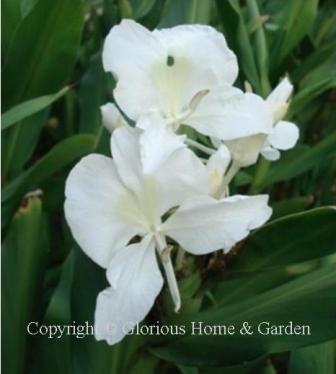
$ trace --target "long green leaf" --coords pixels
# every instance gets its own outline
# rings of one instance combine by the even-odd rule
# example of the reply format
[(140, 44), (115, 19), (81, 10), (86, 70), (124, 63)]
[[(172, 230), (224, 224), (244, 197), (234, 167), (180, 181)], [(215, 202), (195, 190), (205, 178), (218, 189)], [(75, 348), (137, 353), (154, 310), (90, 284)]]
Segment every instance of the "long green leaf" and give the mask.
[(264, 270), (283, 266), (295, 263), (304, 262), (330, 255), (336, 252), (336, 234), (335, 230), (336, 222), (336, 209), (332, 208), (320, 208), (283, 217), (272, 222), (264, 226), (252, 234), (248, 239), (239, 256), (235, 256), (235, 259), (232, 265), (232, 270), (247, 271), (251, 271)]
[(2, 249), (3, 289), (3, 294), (5, 301), (2, 305), (2, 313), (4, 318), (2, 335), (3, 339), (3, 371), (9, 374), (18, 374), (26, 372), (27, 361), (29, 352), (31, 346), (30, 337), (27, 332), (27, 324), (31, 321), (38, 320), (43, 305), (41, 301), (42, 283), (47, 260), (46, 229), (42, 213), (42, 205), (39, 198), (28, 198), (27, 205), (19, 208), (12, 221)]
[(327, 136), (312, 148), (308, 147), (303, 148), (298, 146), (292, 150), (283, 155), (281, 160), (278, 163), (272, 164), (270, 169), (265, 177), (259, 184), (255, 186), (255, 192), (257, 192), (272, 184), (283, 180), (287, 180), (296, 177), (313, 168), (319, 166), (320, 163), (333, 157), (336, 155), (336, 133), (332, 133)]
[(291, 352), (289, 368), (289, 374), (298, 374), (296, 373), (305, 374), (331, 374), (336, 372), (336, 345), (335, 341), (332, 341), (321, 344), (307, 347)]
[[(173, 342), (168, 342), (161, 347), (153, 348), (152, 351), (160, 357), (183, 365), (216, 366), (231, 365), (248, 360), (252, 360), (263, 354), (287, 351), (309, 345), (318, 344), (336, 337), (336, 320), (333, 315), (336, 307), (336, 288), (335, 264), (315, 271), (291, 281), (272, 290), (234, 304), (215, 307), (211, 310), (181, 320), (180, 324), (185, 324), (189, 333)], [(305, 334), (277, 335), (273, 334), (263, 335), (258, 332), (258, 325), (262, 322), (268, 322), (272, 325), (287, 325), (291, 320), (294, 325), (309, 326), (309, 330), (305, 327)], [(190, 327), (192, 322), (201, 322), (205, 325), (215, 326), (233, 324), (236, 328), (236, 334), (232, 335), (197, 335), (190, 335)], [(244, 322), (248, 322), (252, 327), (253, 335), (240, 335), (239, 330)]]
[[(6, 93), (3, 103), (3, 108), (7, 110), (27, 100), (58, 91), (64, 84), (74, 64), (77, 57), (82, 28), (84, 23), (84, 8), (82, 0), (56, 0), (51, 2), (47, 0), (40, 0), (33, 7), (19, 25), (12, 39), (3, 72), (3, 88)], [(45, 119), (41, 119), (29, 125), (20, 123), (5, 133), (3, 145), (3, 156), (2, 161), (3, 175), (7, 175), (9, 170), (11, 176), (18, 174), (34, 149)], [(24, 147), (20, 146), (28, 141), (28, 136), (30, 136), (30, 144)]]
[(22, 103), (15, 106), (3, 114), (2, 117), (1, 131), (7, 129), (16, 123), (44, 109), (49, 106), (54, 102), (64, 95), (68, 91), (70, 87), (67, 86), (55, 94), (47, 95), (26, 101)]
[(3, 206), (2, 211), (2, 225), (6, 225), (20, 200), (25, 194), (33, 189), (39, 188), (41, 183), (42, 183), (55, 173), (87, 154), (93, 151), (95, 146), (95, 136), (91, 135), (76, 135), (64, 140), (56, 145), (41, 159), (33, 166), (7, 185), (3, 190), (2, 199)]

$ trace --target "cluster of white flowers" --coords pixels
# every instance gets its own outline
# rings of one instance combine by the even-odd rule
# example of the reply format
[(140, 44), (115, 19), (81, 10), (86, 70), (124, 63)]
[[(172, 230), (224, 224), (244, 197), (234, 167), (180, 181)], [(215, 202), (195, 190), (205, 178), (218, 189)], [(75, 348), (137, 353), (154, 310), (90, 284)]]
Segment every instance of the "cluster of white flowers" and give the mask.
[[(113, 74), (117, 82), (113, 95), (120, 110), (111, 102), (101, 108), (104, 125), (112, 132), (111, 143), (112, 159), (98, 154), (89, 155), (81, 160), (70, 173), (66, 185), (65, 215), (74, 237), (86, 254), (106, 270), (110, 286), (98, 295), (95, 316), (95, 326), (113, 326), (113, 329), (101, 328), (95, 330), (96, 338), (112, 344), (119, 342), (134, 326), (146, 317), (163, 285), (163, 279), (157, 259), (161, 262), (176, 310), (182, 306), (171, 257), (171, 250), (178, 247), (194, 255), (202, 255), (221, 249), (227, 252), (253, 229), (265, 223), (271, 214), (267, 195), (247, 196), (235, 195), (229, 197), (228, 185), (239, 169), (256, 163), (259, 154), (271, 160), (279, 159), (279, 151), (294, 147), (298, 137), (298, 129), (294, 124), (281, 120), (286, 112), (292, 87), (288, 80), (284, 79), (266, 100), (253, 93), (245, 93), (232, 86), (238, 75), (237, 58), (228, 47), (222, 34), (209, 26), (193, 25), (150, 31), (131, 20), (123, 20), (121, 24), (112, 28), (106, 39), (103, 52), (103, 63), (105, 70)], [(189, 126), (209, 139), (208, 147), (182, 134), (179, 129), (181, 124)], [(208, 159), (199, 158), (192, 149), (199, 149)], [(135, 128), (128, 125), (129, 119), (135, 123)], [(167, 246), (167, 239), (176, 244)]]

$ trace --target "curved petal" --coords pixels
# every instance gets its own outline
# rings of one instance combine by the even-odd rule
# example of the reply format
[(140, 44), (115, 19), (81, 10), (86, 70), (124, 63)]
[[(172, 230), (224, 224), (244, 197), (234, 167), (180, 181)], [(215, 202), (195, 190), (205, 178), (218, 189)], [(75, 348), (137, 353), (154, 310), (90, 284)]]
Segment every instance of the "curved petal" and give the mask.
[(179, 205), (187, 198), (191, 196), (206, 195), (210, 193), (210, 182), (208, 172), (206, 167), (192, 151), (186, 148), (178, 150), (172, 154), (162, 166), (155, 174), (155, 180), (156, 180), (160, 190), (160, 210), (161, 215), (171, 208)]
[(182, 137), (176, 135), (164, 126), (159, 126), (156, 128), (152, 127), (148, 128), (143, 132), (139, 129), (125, 128), (117, 129), (112, 136), (111, 147), (118, 171), (125, 185), (133, 191), (138, 197), (139, 203), (149, 220), (156, 222), (161, 215), (171, 208), (180, 204), (186, 197), (201, 194), (207, 194), (209, 190), (209, 180), (206, 167), (202, 163), (197, 156), (182, 143)]
[(128, 124), (127, 123), (121, 113), (118, 109), (115, 104), (111, 103), (107, 103), (100, 107), (101, 112), (102, 116), (102, 121), (107, 130), (112, 133), (115, 129), (119, 127), (125, 126)]
[(157, 61), (166, 61), (166, 52), (157, 39), (149, 30), (137, 23), (131, 20), (123, 20), (120, 24), (112, 28), (105, 40), (103, 51), (103, 65), (105, 70), (113, 73), (116, 77), (118, 81), (114, 93), (114, 97), (120, 107), (131, 119), (136, 120), (140, 113), (144, 111), (148, 111), (152, 106), (157, 107), (159, 103), (157, 92), (151, 79), (151, 72)]
[(258, 157), (263, 147), (266, 140), (266, 135), (262, 134), (257, 134), (259, 135), (254, 135), (245, 137), (238, 139), (225, 142), (231, 153), (232, 158), (239, 167), (246, 167), (252, 165), (257, 162)]
[(119, 342), (136, 324), (141, 322), (146, 316), (152, 307), (156, 298), (160, 291), (163, 285), (163, 278), (160, 272), (155, 255), (155, 250), (152, 238), (146, 237), (139, 243), (130, 245), (119, 250), (113, 257), (107, 272), (108, 279), (112, 287), (106, 289), (98, 295), (95, 313), (95, 336), (97, 340), (105, 340), (111, 345)]
[(153, 173), (177, 150), (186, 147), (184, 143), (185, 136), (178, 136), (166, 126), (154, 123), (146, 129), (140, 136), (140, 151), (143, 170), (144, 174)]
[(271, 104), (279, 104), (286, 103), (288, 100), (293, 91), (293, 86), (287, 77), (281, 81), (269, 95), (266, 99), (267, 102)]
[(261, 153), (264, 158), (270, 161), (275, 161), (279, 159), (280, 157), (280, 152), (276, 149), (270, 146), (267, 146), (262, 149), (260, 153)]
[(147, 71), (155, 60), (166, 57), (165, 51), (158, 39), (146, 28), (132, 20), (123, 19), (120, 24), (113, 27), (105, 39), (102, 56), (104, 69), (116, 75), (117, 79), (127, 78), (129, 74), (135, 71), (140, 75)]
[(281, 121), (276, 124), (272, 133), (268, 136), (268, 140), (273, 147), (280, 150), (287, 150), (293, 148), (297, 142), (299, 137), (299, 130), (297, 126), (293, 123), (285, 121)]
[(208, 160), (207, 165), (206, 165), (209, 173), (211, 188), (211, 196), (216, 196), (222, 184), (224, 175), (226, 171), (231, 160), (231, 156), (229, 150), (223, 143), (218, 149)]
[(201, 133), (224, 140), (230, 140), (257, 134), (262, 133), (266, 134), (271, 132), (273, 120), (272, 113), (269, 107), (261, 97), (251, 93), (243, 93), (238, 89), (231, 87), (221, 87), (220, 90), (214, 90), (204, 97), (193, 114), (186, 120), (186, 124), (194, 128)]
[[(84, 158), (73, 168), (68, 177), (66, 183), (65, 194), (66, 198), (64, 207), (65, 211), (65, 216), (75, 239), (86, 254), (94, 261), (106, 269), (115, 250), (127, 244), (128, 241), (141, 230), (139, 225), (126, 219), (125, 215), (122, 212), (121, 202), (124, 199), (128, 201), (132, 198), (125, 188), (120, 180), (113, 162), (111, 159), (101, 155), (92, 154)], [(133, 219), (135, 222), (138, 216), (134, 213)]]
[(223, 249), (227, 252), (239, 241), (246, 237), (250, 230), (257, 228), (266, 222), (270, 217), (272, 210), (267, 204), (268, 199), (268, 195), (262, 195), (250, 197), (237, 195), (232, 197), (220, 200), (219, 201), (210, 197), (196, 197), (185, 201), (178, 209), (162, 226), (162, 232), (177, 241), (184, 249), (193, 254), (198, 255), (209, 253), (219, 249)]
[(209, 157), (207, 164), (207, 167), (209, 171), (213, 170), (217, 170), (224, 174), (231, 160), (230, 152), (228, 148), (223, 144), (221, 144), (215, 153)]
[(123, 127), (115, 130), (112, 135), (111, 140), (111, 152), (120, 176), (125, 185), (130, 189), (137, 190), (142, 176), (142, 171), (141, 158), (139, 146), (139, 139), (142, 132), (140, 129), (128, 127)]
[(153, 34), (157, 37), (166, 48), (169, 54), (173, 57), (183, 56), (192, 61), (196, 61), (201, 66), (208, 66), (215, 74), (219, 83), (224, 83), (233, 84), (237, 77), (238, 73), (238, 65), (236, 56), (228, 47), (225, 39), (223, 35), (212, 27), (204, 25), (182, 25), (167, 29), (154, 30)]

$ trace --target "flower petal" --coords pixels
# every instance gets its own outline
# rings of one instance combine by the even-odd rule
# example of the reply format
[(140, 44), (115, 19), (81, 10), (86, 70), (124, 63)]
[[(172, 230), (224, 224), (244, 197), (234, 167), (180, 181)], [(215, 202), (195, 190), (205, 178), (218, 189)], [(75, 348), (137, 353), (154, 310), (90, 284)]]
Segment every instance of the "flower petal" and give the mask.
[(269, 95), (266, 100), (268, 103), (273, 104), (279, 104), (286, 103), (288, 100), (293, 91), (293, 86), (287, 77), (281, 81)]
[(259, 135), (254, 135), (241, 138), (225, 142), (231, 153), (232, 158), (239, 167), (247, 167), (251, 165), (255, 164), (266, 140), (266, 135), (262, 134), (257, 134)]
[(269, 107), (261, 97), (251, 93), (243, 93), (238, 89), (231, 87), (221, 87), (220, 90), (212, 91), (202, 99), (194, 113), (184, 122), (201, 133), (224, 140), (230, 140), (261, 133), (267, 134), (271, 131), (273, 122), (272, 113)]
[(270, 146), (267, 146), (263, 148), (260, 153), (261, 153), (264, 158), (270, 161), (275, 161), (279, 159), (280, 157), (280, 152), (276, 149)]
[(207, 163), (207, 167), (209, 171), (213, 170), (217, 170), (224, 174), (231, 160), (230, 152), (228, 148), (223, 144), (222, 143), (214, 154), (210, 156)]
[(151, 79), (151, 71), (157, 61), (166, 61), (166, 52), (157, 39), (149, 30), (137, 23), (131, 20), (124, 20), (118, 25), (113, 27), (106, 38), (103, 50), (103, 61), (104, 69), (113, 73), (116, 77), (118, 81), (114, 93), (114, 97), (120, 107), (126, 114), (130, 118), (134, 120), (143, 112), (150, 110), (151, 106), (156, 107), (160, 106), (157, 91)]
[(153, 61), (166, 56), (165, 51), (161, 44), (153, 34), (146, 28), (132, 20), (125, 19), (118, 25), (114, 26), (106, 37), (103, 49), (103, 65), (105, 70), (114, 73), (118, 79), (123, 79), (136, 70), (139, 75), (144, 71), (148, 70)]
[(179, 205), (187, 198), (191, 196), (206, 195), (210, 193), (210, 182), (207, 168), (193, 152), (187, 148), (182, 148), (173, 153), (162, 166), (162, 168), (158, 169), (155, 174), (155, 180), (157, 181), (160, 191), (160, 211), (161, 215), (171, 208)]
[(223, 35), (212, 27), (204, 25), (182, 25), (167, 29), (154, 30), (153, 34), (157, 37), (166, 48), (168, 52), (171, 56), (183, 56), (192, 61), (196, 61), (201, 66), (207, 66), (215, 73), (217, 80), (221, 83), (233, 84), (237, 77), (238, 73), (238, 65), (236, 56), (228, 47), (225, 39)]
[[(182, 143), (182, 138), (172, 133), (165, 126), (160, 126), (156, 129), (148, 127), (143, 133), (140, 129), (126, 128), (117, 129), (113, 134), (111, 143), (112, 152), (119, 173), (124, 183), (137, 195), (143, 211), (146, 211), (146, 216), (155, 221), (169, 209), (180, 204), (187, 197), (202, 194), (207, 194), (210, 188), (207, 170), (197, 156)], [(155, 144), (161, 138), (160, 144)]]
[(280, 150), (287, 150), (293, 148), (297, 142), (299, 137), (299, 130), (297, 126), (293, 123), (285, 121), (281, 121), (276, 124), (272, 133), (268, 136), (268, 140), (273, 147)]
[(98, 295), (95, 313), (95, 336), (97, 340), (105, 340), (111, 345), (119, 342), (136, 324), (141, 322), (146, 316), (152, 307), (156, 298), (160, 291), (163, 285), (163, 278), (160, 272), (155, 255), (155, 248), (151, 237), (146, 237), (139, 243), (130, 245), (119, 250), (113, 257), (107, 272), (107, 276), (112, 287), (106, 289)]
[(102, 121), (107, 130), (112, 133), (116, 128), (121, 127), (127, 125), (127, 123), (115, 104), (111, 103), (107, 103), (100, 107), (101, 112), (102, 116)]
[(260, 226), (268, 220), (271, 214), (271, 208), (267, 205), (268, 195), (260, 195), (251, 197), (238, 195), (232, 197), (223, 199), (219, 201), (210, 197), (196, 197), (185, 201), (178, 209), (162, 226), (162, 232), (174, 239), (186, 250), (191, 253), (198, 255), (209, 253), (219, 249), (223, 249), (228, 251), (239, 241), (247, 236), (250, 230), (254, 229)]
[(186, 147), (184, 143), (185, 136), (178, 136), (166, 126), (154, 123), (150, 126), (140, 135), (140, 151), (143, 170), (144, 174), (153, 173), (177, 150)]
[[(65, 191), (66, 200), (64, 205), (66, 219), (74, 237), (86, 254), (94, 261), (102, 267), (106, 268), (110, 262), (111, 257), (114, 251), (122, 246), (126, 245), (129, 240), (140, 231), (140, 227), (135, 223), (129, 222), (121, 212), (124, 208), (120, 206), (122, 200), (124, 199), (128, 201), (132, 198), (122, 184), (117, 173), (114, 163), (111, 159), (101, 155), (93, 154), (82, 159), (72, 170), (67, 179)], [(137, 218), (134, 213), (133, 221)]]
[(139, 189), (139, 185), (142, 174), (141, 158), (139, 146), (139, 139), (142, 132), (140, 129), (128, 127), (123, 127), (115, 130), (112, 135), (111, 140), (111, 152), (121, 179), (128, 188), (135, 190)]

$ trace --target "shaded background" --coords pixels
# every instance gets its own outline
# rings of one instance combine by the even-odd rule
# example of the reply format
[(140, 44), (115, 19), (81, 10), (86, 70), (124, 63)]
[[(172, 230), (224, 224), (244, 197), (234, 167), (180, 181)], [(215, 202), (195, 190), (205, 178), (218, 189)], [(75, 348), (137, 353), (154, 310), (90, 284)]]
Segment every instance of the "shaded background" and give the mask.
[[(336, 199), (336, 47), (336, 4), (330, 0), (245, 0), (95, 0), (2, 0), (2, 112), (2, 230), (4, 243), (2, 252), (3, 370), (5, 374), (34, 373), (140, 373), (144, 372), (221, 373), (314, 373), (333, 374), (335, 370), (336, 305), (335, 286), (336, 219), (334, 211), (321, 206), (335, 205)], [(255, 166), (239, 172), (232, 192), (269, 192), (274, 213), (272, 219), (282, 218), (259, 230), (226, 257), (221, 254), (188, 260), (185, 269), (179, 274), (184, 308), (180, 316), (171, 315), (169, 299), (164, 291), (148, 318), (148, 322), (184, 323), (197, 318), (217, 324), (231, 322), (272, 320), (276, 323), (295, 319), (314, 325), (313, 337), (229, 338), (187, 338), (181, 342), (157, 337), (129, 337), (115, 347), (96, 342), (91, 336), (81, 340), (69, 335), (58, 340), (28, 336), (25, 329), (28, 321), (52, 324), (68, 324), (92, 321), (97, 293), (106, 285), (104, 272), (89, 260), (75, 245), (63, 216), (64, 184), (70, 168), (84, 155), (94, 152), (109, 154), (109, 133), (101, 126), (100, 105), (112, 100), (113, 79), (102, 70), (101, 54), (104, 38), (113, 25), (123, 18), (132, 18), (151, 29), (190, 23), (210, 24), (223, 32), (231, 49), (237, 54), (240, 72), (236, 85), (243, 88), (245, 81), (249, 81), (255, 92), (265, 97), (281, 78), (288, 74), (295, 87), (294, 96), (287, 116), (301, 128), (299, 144), (273, 164), (262, 160)]]

